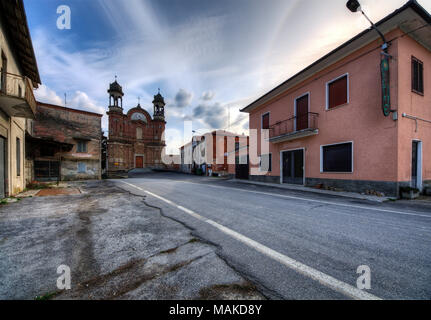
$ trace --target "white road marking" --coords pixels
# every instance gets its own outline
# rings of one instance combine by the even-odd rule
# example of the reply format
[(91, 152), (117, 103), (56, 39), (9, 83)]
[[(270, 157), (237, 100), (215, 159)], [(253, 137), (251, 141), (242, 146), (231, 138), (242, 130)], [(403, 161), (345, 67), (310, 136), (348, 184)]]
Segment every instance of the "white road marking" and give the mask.
[(193, 217), (201, 221), (209, 224), (226, 234), (259, 252), (293, 270), (317, 281), (323, 285), (357, 300), (381, 300), (381, 298), (343, 282), (293, 259), (257, 242), (247, 237), (212, 220), (206, 218), (191, 210), (178, 205), (173, 202), (158, 195), (127, 182), (121, 181), (123, 183), (139, 190), (179, 209)]
[(272, 193), (262, 192), (260, 191), (246, 190), (238, 188), (222, 186), (216, 186), (208, 184), (195, 183), (186, 181), (171, 180), (169, 181), (178, 182), (211, 187), (212, 188), (227, 189), (231, 189), (243, 192), (250, 193), (266, 195), (274, 197), (286, 198), (296, 200), (319, 203), (337, 206), (347, 207), (365, 210), (370, 210), (398, 214), (402, 215), (417, 216), (423, 217), (431, 219), (431, 215), (425, 215), (420, 213), (410, 212), (404, 212), (384, 209), (346, 204), (327, 201), (310, 199), (293, 196), (290, 196)]

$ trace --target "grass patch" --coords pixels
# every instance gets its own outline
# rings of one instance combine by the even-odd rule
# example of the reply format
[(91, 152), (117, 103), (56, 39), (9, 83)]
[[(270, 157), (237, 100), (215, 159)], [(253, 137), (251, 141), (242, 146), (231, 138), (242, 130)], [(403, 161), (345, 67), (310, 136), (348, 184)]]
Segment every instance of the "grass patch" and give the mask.
[(56, 292), (52, 292), (48, 293), (44, 295), (40, 296), (36, 296), (34, 300), (42, 301), (47, 300), (49, 300), (55, 297), (58, 293)]
[(50, 189), (54, 188), (55, 183), (44, 183), (32, 182), (27, 185), (26, 190), (33, 190), (46, 189)]

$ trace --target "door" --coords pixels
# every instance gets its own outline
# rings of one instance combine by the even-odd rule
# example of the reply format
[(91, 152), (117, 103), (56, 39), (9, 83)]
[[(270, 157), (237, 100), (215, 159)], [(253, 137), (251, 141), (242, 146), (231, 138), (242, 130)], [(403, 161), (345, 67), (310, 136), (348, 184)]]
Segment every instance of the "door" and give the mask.
[(136, 156), (136, 168), (143, 168), (143, 156)]
[(294, 151), (283, 152), (282, 159), (283, 178), (283, 183), (289, 184), (293, 184), (304, 185), (304, 150), (296, 150)]
[(309, 123), (308, 116), (309, 96), (308, 94), (296, 100), (296, 131), (300, 131), (306, 129), (308, 129)]
[(236, 158), (235, 169), (235, 178), (237, 179), (248, 180), (249, 178), (249, 159), (247, 155), (247, 160), (246, 164), (242, 163), (241, 165), (240, 162), (240, 157), (237, 156)]
[(5, 152), (6, 140), (2, 137), (0, 137), (0, 199), (6, 198), (5, 197), (5, 181), (6, 165)]
[(422, 159), (421, 150), (421, 142), (419, 141), (413, 141), (412, 146), (412, 187), (420, 189), (422, 189), (422, 168), (421, 157)]

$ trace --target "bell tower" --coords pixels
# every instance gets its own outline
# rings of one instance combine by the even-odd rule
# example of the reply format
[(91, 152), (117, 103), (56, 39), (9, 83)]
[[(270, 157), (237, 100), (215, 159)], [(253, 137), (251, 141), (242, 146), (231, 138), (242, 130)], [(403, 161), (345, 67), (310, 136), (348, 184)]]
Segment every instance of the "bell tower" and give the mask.
[(109, 93), (109, 111), (112, 112), (118, 112), (122, 113), (123, 111), (123, 98), (124, 94), (122, 90), (122, 86), (117, 82), (117, 76), (115, 76), (115, 82), (111, 83), (109, 88), (107, 92)]
[(160, 93), (160, 88), (158, 94), (154, 96), (153, 104), (154, 106), (154, 112), (153, 116), (154, 120), (159, 121), (165, 121), (165, 117), (164, 112), (165, 102), (163, 97)]

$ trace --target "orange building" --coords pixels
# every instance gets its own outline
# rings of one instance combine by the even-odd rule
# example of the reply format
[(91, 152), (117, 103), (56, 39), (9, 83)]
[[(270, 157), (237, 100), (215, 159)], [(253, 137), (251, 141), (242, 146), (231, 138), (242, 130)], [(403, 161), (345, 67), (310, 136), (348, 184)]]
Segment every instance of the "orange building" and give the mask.
[[(251, 146), (256, 145), (256, 151), (250, 150), (251, 162), (250, 176), (251, 180), (324, 187), (328, 186), (356, 192), (376, 191), (396, 197), (401, 186), (408, 186), (420, 189), (431, 183), (431, 84), (431, 16), (415, 0), (408, 3), (376, 24), (390, 44), (386, 55), (382, 49), (382, 41), (378, 33), (372, 29), (364, 31), (241, 110), (250, 114)], [(253, 129), (257, 129), (257, 142), (252, 139)], [(266, 135), (263, 140), (266, 146), (261, 143), (262, 134)]]

